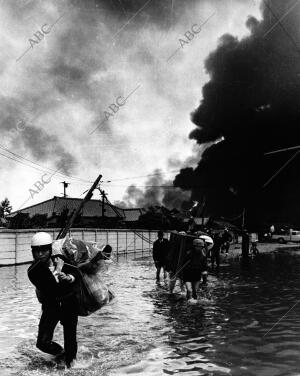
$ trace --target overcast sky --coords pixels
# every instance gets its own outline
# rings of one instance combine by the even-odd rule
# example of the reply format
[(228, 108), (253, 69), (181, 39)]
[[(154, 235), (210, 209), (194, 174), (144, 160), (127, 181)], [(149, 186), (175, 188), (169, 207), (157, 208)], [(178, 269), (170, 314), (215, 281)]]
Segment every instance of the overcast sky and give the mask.
[[(104, 181), (112, 180), (104, 186), (111, 201), (122, 200), (128, 185), (135, 184), (141, 188), (148, 178), (128, 179), (133, 177), (151, 174), (159, 168), (167, 179), (172, 179), (188, 158), (199, 153), (199, 147), (188, 137), (194, 126), (190, 119), (190, 113), (198, 106), (202, 97), (201, 88), (209, 78), (204, 69), (205, 58), (218, 44), (218, 40), (225, 32), (241, 38), (249, 33), (245, 23), (250, 14), (260, 19), (259, 1), (249, 0), (217, 0), (213, 1), (191, 0), (130, 1), (122, 0), (73, 2), (69, 1), (0, 0), (1, 51), (0, 68), (1, 79), (0, 94), (0, 120), (2, 135), (0, 143), (1, 173), (0, 200), (7, 196), (16, 210), (43, 201), (63, 192), (61, 181), (65, 180), (71, 183), (67, 192), (70, 197), (78, 197), (101, 172)], [(183, 35), (193, 27), (198, 33), (190, 41)], [(35, 184), (39, 179), (47, 182), (38, 194)], [(123, 106), (108, 108), (117, 101)], [(79, 178), (75, 179), (62, 176), (59, 172)]]

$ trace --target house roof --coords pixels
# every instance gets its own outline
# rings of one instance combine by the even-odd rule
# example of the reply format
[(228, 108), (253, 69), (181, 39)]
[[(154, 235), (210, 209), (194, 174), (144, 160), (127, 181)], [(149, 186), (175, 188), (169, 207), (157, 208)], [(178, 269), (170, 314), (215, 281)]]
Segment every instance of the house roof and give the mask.
[(207, 224), (210, 218), (210, 217), (197, 217), (193, 218), (194, 223), (197, 225), (203, 225), (201, 224), (205, 225)]
[(223, 220), (213, 220), (213, 223), (216, 228), (223, 229), (226, 227), (231, 230), (237, 231), (240, 229), (237, 226), (227, 221)]
[(125, 217), (125, 221), (137, 221), (142, 213), (143, 215), (144, 213), (142, 209), (119, 209), (122, 210)]
[[(65, 209), (69, 209), (69, 214), (79, 206), (83, 199), (75, 198), (70, 198), (60, 197), (54, 196), (53, 198), (35, 205), (30, 206), (26, 208), (10, 213), (6, 218), (11, 218), (20, 213), (28, 213), (30, 217), (34, 216), (36, 214), (46, 214), (48, 219), (49, 218), (55, 215), (60, 215)], [(116, 217), (122, 218), (126, 220), (132, 221), (137, 220), (139, 215), (142, 213), (141, 209), (122, 209), (110, 204), (105, 203), (104, 206), (105, 212), (105, 216), (113, 218)], [(82, 217), (100, 217), (102, 214), (102, 200), (91, 200), (86, 202), (82, 210)]]

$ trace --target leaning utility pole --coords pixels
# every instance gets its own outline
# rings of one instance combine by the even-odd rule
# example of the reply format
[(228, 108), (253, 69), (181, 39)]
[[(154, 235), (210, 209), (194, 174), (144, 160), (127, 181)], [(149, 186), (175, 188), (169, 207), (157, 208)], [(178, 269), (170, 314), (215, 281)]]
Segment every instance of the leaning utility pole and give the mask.
[(94, 190), (97, 186), (98, 185), (100, 180), (102, 177), (102, 175), (99, 175), (86, 195), (67, 223), (65, 227), (60, 232), (57, 237), (57, 239), (64, 238), (67, 234), (69, 230), (72, 226), (74, 221), (80, 212), (86, 202), (90, 200), (92, 196)]

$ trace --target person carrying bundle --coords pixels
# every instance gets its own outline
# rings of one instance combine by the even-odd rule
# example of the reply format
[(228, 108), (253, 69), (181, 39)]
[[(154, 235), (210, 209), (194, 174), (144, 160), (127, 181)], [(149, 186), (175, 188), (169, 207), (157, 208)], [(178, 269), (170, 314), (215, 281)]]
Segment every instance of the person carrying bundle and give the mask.
[(197, 238), (193, 240), (193, 248), (187, 251), (185, 260), (184, 261), (185, 266), (183, 270), (183, 280), (186, 286), (187, 292), (187, 300), (197, 299), (197, 291), (199, 287), (202, 276), (203, 278), (203, 283), (207, 283), (207, 255), (208, 251), (204, 239)]
[[(28, 277), (32, 284), (36, 287), (38, 300), (42, 305), (42, 313), (39, 324), (36, 346), (42, 351), (54, 355), (64, 355), (66, 365), (69, 369), (76, 358), (77, 350), (77, 341), (76, 336), (78, 319), (77, 302), (75, 294), (75, 286), (79, 278), (75, 267), (66, 264), (60, 265), (59, 272), (54, 270), (58, 262), (55, 256), (52, 256), (52, 239), (50, 235), (44, 232), (39, 232), (34, 235), (31, 242), (32, 253), (34, 261), (28, 270)], [(57, 343), (52, 341), (55, 328), (60, 320), (63, 327), (64, 335), (64, 349)]]
[[(40, 321), (36, 346), (42, 351), (65, 359), (66, 366), (70, 368), (73, 364), (77, 353), (77, 342), (76, 337), (78, 316), (87, 316), (98, 310), (113, 299), (114, 295), (101, 279), (101, 271), (106, 268), (105, 260), (110, 258), (112, 248), (108, 245), (101, 250), (80, 240), (71, 240), (63, 239), (52, 242), (51, 236), (43, 231), (33, 236), (31, 244), (34, 261), (28, 270), (28, 277), (36, 288), (38, 300), (42, 305), (42, 315)], [(64, 349), (58, 344), (52, 341), (55, 328), (60, 320), (64, 330)]]

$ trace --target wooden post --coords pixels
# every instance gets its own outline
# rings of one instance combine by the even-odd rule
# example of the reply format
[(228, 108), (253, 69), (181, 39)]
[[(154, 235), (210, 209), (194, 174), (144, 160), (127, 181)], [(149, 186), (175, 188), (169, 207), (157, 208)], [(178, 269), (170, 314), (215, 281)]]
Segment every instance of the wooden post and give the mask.
[(117, 231), (116, 230), (117, 238), (117, 253), (118, 255), (119, 241), (118, 236), (119, 232)]
[(134, 258), (136, 255), (136, 235), (135, 231), (133, 232), (134, 238)]
[(247, 231), (243, 230), (242, 235), (242, 257), (244, 258), (248, 258), (249, 254), (250, 236)]
[(143, 233), (142, 231), (142, 255), (143, 257), (144, 246)]
[(128, 253), (127, 246), (127, 231), (125, 231), (125, 249), (124, 249), (126, 260), (127, 260)]
[(242, 218), (242, 230), (244, 230), (245, 224), (245, 208), (243, 209)]
[(18, 244), (18, 234), (16, 231), (15, 236), (15, 264), (17, 264), (17, 260)]

